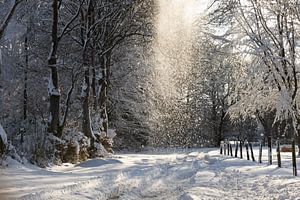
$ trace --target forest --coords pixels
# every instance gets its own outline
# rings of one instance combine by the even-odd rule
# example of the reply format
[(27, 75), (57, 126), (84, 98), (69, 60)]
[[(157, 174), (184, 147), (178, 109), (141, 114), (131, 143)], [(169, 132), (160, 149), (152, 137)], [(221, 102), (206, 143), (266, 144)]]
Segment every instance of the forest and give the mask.
[(299, 97), (298, 92), (299, 66), (298, 49), (300, 13), (299, 2), (295, 0), (262, 0), (232, 1), (216, 0), (211, 2), (190, 0), (173, 3), (169, 1), (139, 0), (75, 0), (71, 1), (61, 0), (34, 1), (16, 0), (5, 0), (0, 3), (1, 12), (0, 45), (0, 121), (7, 135), (7, 142), (2, 135), (1, 151), (29, 161), (40, 166), (46, 166), (50, 163), (77, 162), (90, 158), (106, 156), (116, 150), (140, 151), (145, 148), (168, 147), (218, 147), (223, 140), (234, 140), (254, 142), (262, 142), (269, 145), (278, 140), (289, 143), (293, 140), (299, 141)]
[[(290, 158), (293, 152), (293, 174), (297, 175), (295, 154), (300, 155), (300, 98), (299, 93), (300, 65), (300, 0), (0, 0), (0, 178), (10, 181), (0, 183), (0, 197), (7, 195), (12, 198), (33, 199), (180, 199), (184, 200), (207, 199), (294, 199), (300, 195), (296, 188), (300, 186), (298, 179), (290, 179), (288, 171), (291, 164)], [(246, 145), (249, 160), (248, 146), (251, 148), (253, 162), (228, 157), (230, 148), (233, 157), (231, 144), (235, 146), (235, 158), (240, 148), (240, 158), (243, 158), (242, 144)], [(278, 168), (272, 168), (272, 151), (278, 154)], [(281, 144), (288, 148), (288, 153), (282, 153), (282, 161), (280, 156)], [(255, 160), (256, 151), (260, 145), (260, 161)], [(219, 147), (222, 153), (228, 143), (227, 154), (220, 155)]]

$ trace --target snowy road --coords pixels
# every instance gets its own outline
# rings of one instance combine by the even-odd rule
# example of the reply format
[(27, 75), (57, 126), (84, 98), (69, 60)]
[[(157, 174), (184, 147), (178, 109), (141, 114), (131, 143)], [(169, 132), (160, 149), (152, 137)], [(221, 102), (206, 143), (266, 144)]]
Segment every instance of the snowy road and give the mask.
[(9, 168), (1, 170), (1, 196), (5, 196), (9, 199), (96, 199), (178, 199), (186, 200), (195, 199), (300, 199), (300, 179), (292, 177), (290, 167), (278, 169), (276, 165), (268, 166), (264, 164), (260, 165), (254, 162), (227, 157), (223, 156), (219, 156), (217, 150), (200, 149), (191, 153), (184, 152), (178, 153), (128, 154), (123, 154), (117, 155), (110, 159), (104, 160), (97, 159), (87, 161), (78, 165), (66, 164), (63, 166), (55, 167), (48, 169), (40, 169), (33, 166), (23, 166), (15, 164)]

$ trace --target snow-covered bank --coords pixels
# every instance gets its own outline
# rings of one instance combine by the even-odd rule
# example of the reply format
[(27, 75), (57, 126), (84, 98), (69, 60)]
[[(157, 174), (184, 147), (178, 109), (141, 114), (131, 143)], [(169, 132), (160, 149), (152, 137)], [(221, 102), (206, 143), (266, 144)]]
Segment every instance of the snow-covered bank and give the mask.
[(66, 164), (46, 169), (41, 169), (30, 165), (25, 166), (14, 164), (5, 169), (1, 169), (1, 191), (0, 196), (5, 196), (9, 199), (14, 199), (18, 198), (23, 199), (180, 199), (184, 200), (199, 199), (300, 199), (300, 178), (292, 176), (291, 170), (285, 161), (285, 168), (278, 169), (275, 165), (269, 166), (250, 161), (233, 158), (224, 156), (220, 156), (218, 150), (214, 149), (199, 149), (192, 152), (187, 151), (172, 153), (161, 153), (121, 154), (116, 155), (112, 158), (104, 160), (98, 159), (90, 160), (76, 165), (70, 164)]

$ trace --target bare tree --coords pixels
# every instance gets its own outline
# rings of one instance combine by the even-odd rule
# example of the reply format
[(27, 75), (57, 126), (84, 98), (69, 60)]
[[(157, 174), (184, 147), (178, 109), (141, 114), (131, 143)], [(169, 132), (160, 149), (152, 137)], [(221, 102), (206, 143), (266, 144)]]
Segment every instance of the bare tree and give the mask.
[(14, 2), (4, 19), (5, 20), (1, 23), (0, 28), (0, 41), (1, 39), (4, 35), (5, 30), (7, 27), (14, 14), (14, 13), (17, 8), (17, 6), (24, 0), (14, 0)]
[[(254, 101), (249, 101), (245, 104), (250, 108), (255, 108), (250, 112), (254, 113), (261, 112), (262, 116), (266, 112), (272, 112), (275, 108), (276, 112), (275, 121), (292, 119), (292, 123), (294, 128), (294, 136), (298, 135), (300, 122), (299, 118), (300, 114), (298, 109), (299, 103), (297, 98), (298, 88), (298, 79), (296, 63), (298, 59), (296, 51), (296, 40), (298, 28), (294, 23), (299, 22), (299, 9), (296, 8), (297, 1), (283, 1), (279, 0), (273, 1), (261, 0), (263, 1), (254, 0), (240, 1), (242, 0), (227, 1), (217, 0), (214, 2), (219, 3), (219, 8), (215, 11), (221, 15), (214, 15), (213, 20), (224, 21), (223, 15), (229, 20), (241, 34), (237, 37), (241, 42), (237, 43), (237, 47), (243, 50), (243, 54), (249, 54), (253, 62), (249, 65), (254, 72), (260, 71), (262, 74), (253, 73), (253, 79), (256, 83), (247, 87), (252, 89), (245, 97)], [(261, 93), (261, 98), (268, 99), (268, 101), (255, 102), (254, 96)], [(248, 106), (252, 103), (257, 106)], [(251, 109), (244, 109), (249, 111)]]
[[(60, 122), (60, 95), (61, 97), (59, 82), (59, 78), (57, 58), (58, 57), (57, 53), (58, 51), (59, 43), (63, 36), (72, 31), (71, 27), (72, 23), (79, 15), (82, 3), (79, 4), (76, 12), (66, 24), (59, 34), (58, 26), (59, 22), (59, 17), (60, 1), (56, 0), (52, 0), (52, 12), (53, 16), (52, 20), (51, 41), (51, 46), (49, 55), (48, 60), (48, 67), (50, 68), (51, 72), (48, 85), (48, 91), (50, 98), (50, 115), (49, 119), (48, 132), (53, 133), (56, 137), (61, 137), (63, 133), (63, 129), (65, 124), (65, 118), (62, 124)], [(65, 117), (67, 116), (65, 113)]]

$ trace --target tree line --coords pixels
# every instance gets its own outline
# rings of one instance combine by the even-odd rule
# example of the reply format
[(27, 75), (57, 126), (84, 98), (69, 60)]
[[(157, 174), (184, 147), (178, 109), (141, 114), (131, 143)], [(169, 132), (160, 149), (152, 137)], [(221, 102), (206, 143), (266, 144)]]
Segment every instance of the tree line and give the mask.
[(103, 156), (108, 152), (112, 152), (112, 139), (115, 135), (113, 128), (109, 128), (109, 108), (110, 104), (108, 94), (111, 87), (112, 67), (115, 63), (115, 59), (124, 49), (124, 44), (131, 45), (138, 44), (150, 36), (149, 32), (150, 26), (147, 20), (149, 16), (145, 10), (152, 1), (141, 1), (137, 0), (119, 1), (104, 0), (99, 1), (91, 0), (66, 1), (62, 0), (36, 1), (19, 1), (3, 1), (1, 8), (5, 14), (1, 27), (1, 86), (2, 90), (1, 97), (1, 122), (9, 133), (8, 137), (15, 146), (20, 146), (22, 151), (35, 156), (34, 161), (39, 157), (47, 160), (51, 158), (59, 161), (64, 160), (73, 148), (73, 153), (82, 149), (86, 149), (79, 153), (83, 158), (88, 157)]
[[(161, 147), (185, 147), (218, 146), (223, 139), (253, 142), (261, 140), (268, 145), (270, 150), (275, 140), (279, 139), (284, 143), (289, 143), (293, 140), (300, 144), (299, 130), (298, 95), (299, 2), (295, 0), (261, 0), (231, 1), (215, 0), (211, 4), (207, 15), (198, 18), (193, 25), (192, 37), (184, 34), (185, 23), (182, 19), (174, 20), (179, 15), (171, 11), (167, 16), (174, 16), (166, 26), (172, 28), (173, 32), (160, 37), (158, 31), (159, 5), (158, 1), (128, 0), (124, 1), (100, 0), (83, 0), (69, 1), (61, 0), (33, 1), (3, 1), (1, 8), (1, 30), (0, 83), (1, 123), (6, 130), (10, 141), (35, 162), (54, 159), (64, 161), (75, 156), (75, 161), (96, 156), (102, 156), (112, 149), (112, 136), (118, 135), (114, 140), (116, 149), (142, 149), (146, 146)], [(163, 62), (157, 57), (164, 57)]]

